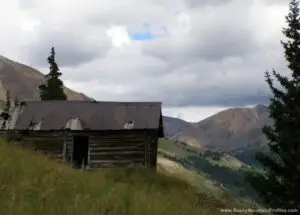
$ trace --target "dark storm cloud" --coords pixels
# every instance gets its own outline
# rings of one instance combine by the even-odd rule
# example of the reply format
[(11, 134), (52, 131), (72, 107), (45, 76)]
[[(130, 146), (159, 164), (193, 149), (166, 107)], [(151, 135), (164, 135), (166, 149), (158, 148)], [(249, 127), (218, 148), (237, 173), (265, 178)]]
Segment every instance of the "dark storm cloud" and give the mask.
[(191, 81), (190, 83), (183, 84), (178, 89), (174, 88), (166, 89), (168, 88), (160, 88), (153, 91), (156, 91), (151, 93), (148, 91), (135, 91), (136, 95), (134, 97), (142, 100), (146, 98), (153, 100), (161, 100), (165, 106), (173, 107), (198, 106), (226, 106), (230, 107), (235, 106), (241, 106), (257, 104), (266, 104), (269, 102), (270, 92), (266, 83), (261, 81), (255, 85), (256, 84), (251, 84), (251, 86), (246, 83), (236, 83), (228, 90), (228, 84), (220, 85), (216, 87), (211, 87), (201, 86), (201, 81), (198, 86), (196, 83)]
[(110, 45), (107, 41), (102, 43), (96, 44), (90, 43), (87, 37), (74, 33), (70, 33), (63, 31), (50, 31), (48, 30), (40, 33), (38, 39), (33, 42), (26, 45), (23, 50), (27, 54), (28, 62), (38, 67), (43, 67), (48, 64), (47, 59), (50, 53), (50, 47), (54, 46), (57, 54), (57, 61), (60, 67), (76, 67), (82, 64), (87, 63), (100, 57), (100, 58), (104, 56), (109, 49)]

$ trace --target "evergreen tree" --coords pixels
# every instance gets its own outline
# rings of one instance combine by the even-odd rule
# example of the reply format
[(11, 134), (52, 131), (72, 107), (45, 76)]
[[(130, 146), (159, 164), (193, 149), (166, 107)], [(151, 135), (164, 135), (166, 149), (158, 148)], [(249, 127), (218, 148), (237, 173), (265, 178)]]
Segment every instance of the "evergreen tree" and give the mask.
[(55, 61), (55, 51), (53, 46), (51, 49), (51, 53), (47, 60), (50, 65), (50, 72), (46, 75), (45, 76), (47, 83), (39, 86), (40, 92), (40, 96), (41, 100), (67, 100), (67, 96), (65, 94), (63, 90), (63, 82), (58, 78), (63, 74), (59, 72), (59, 69), (57, 64)]
[(9, 91), (7, 91), (6, 94), (6, 102), (4, 108), (5, 109), (1, 112), (0, 117), (0, 119), (4, 120), (3, 121), (1, 127), (3, 129), (5, 128), (6, 124), (10, 117), (10, 116), (11, 100)]
[(273, 126), (264, 126), (263, 131), (268, 140), (268, 144), (271, 154), (259, 153), (256, 156), (257, 160), (263, 164), (265, 168), (264, 174), (253, 174), (247, 177), (254, 188), (255, 188), (262, 199), (267, 205), (273, 208), (296, 208), (300, 210), (300, 46), (300, 37), (299, 2), (296, 0), (291, 0), (289, 7), (289, 12), (285, 19), (289, 27), (283, 29), (283, 33), (287, 39), (286, 42), (280, 41), (284, 49), (285, 57), (288, 63), (288, 67), (291, 72), (291, 77), (286, 77), (278, 73), (274, 69), (272, 72), (279, 84), (277, 89), (269, 72), (266, 72), (266, 80), (271, 90), (273, 96), (270, 100), (270, 116), (274, 122)]
[(15, 96), (14, 103), (14, 107), (18, 106), (20, 104), (19, 100), (17, 96)]
[(8, 90), (6, 93), (6, 101), (4, 109), (4, 111), (9, 112), (11, 105), (11, 100), (10, 93)]

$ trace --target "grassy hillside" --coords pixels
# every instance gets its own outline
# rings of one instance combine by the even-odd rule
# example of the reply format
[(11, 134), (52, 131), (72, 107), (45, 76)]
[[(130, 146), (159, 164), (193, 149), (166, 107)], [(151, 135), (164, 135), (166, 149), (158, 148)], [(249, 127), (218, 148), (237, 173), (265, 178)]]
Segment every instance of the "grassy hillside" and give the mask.
[(252, 204), (252, 199), (257, 199), (256, 195), (249, 184), (245, 180), (245, 176), (248, 171), (253, 171), (254, 169), (237, 159), (225, 153), (200, 149), (192, 147), (181, 142), (176, 142), (163, 139), (159, 141), (159, 156), (179, 164), (193, 174), (189, 174), (185, 173), (181, 174), (183, 178), (200, 189), (217, 197), (223, 197), (227, 195), (231, 198), (240, 200)]
[(219, 200), (202, 193), (196, 193), (194, 189), (184, 182), (175, 178), (141, 169), (102, 169), (97, 171), (89, 172), (76, 171), (58, 161), (50, 160), (46, 158), (4, 142), (0, 140), (0, 204), (1, 214), (10, 215), (16, 214), (29, 215), (38, 215), (42, 214), (47, 215), (72, 215), (90, 215), (127, 214), (131, 215), (164, 214), (170, 214), (174, 215), (179, 214), (220, 214), (220, 208), (230, 208), (238, 206), (228, 200)]

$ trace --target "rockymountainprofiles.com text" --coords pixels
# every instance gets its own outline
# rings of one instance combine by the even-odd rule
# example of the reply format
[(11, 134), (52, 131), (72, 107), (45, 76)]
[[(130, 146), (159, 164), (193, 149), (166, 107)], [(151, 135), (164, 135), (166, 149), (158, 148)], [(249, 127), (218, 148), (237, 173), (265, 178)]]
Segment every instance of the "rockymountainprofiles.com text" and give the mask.
[(251, 208), (224, 208), (219, 210), (221, 211), (219, 212), (228, 213), (287, 213), (291, 214), (293, 213), (297, 213), (300, 211), (297, 209), (289, 209), (275, 208), (277, 209), (269, 208), (261, 208), (257, 209)]

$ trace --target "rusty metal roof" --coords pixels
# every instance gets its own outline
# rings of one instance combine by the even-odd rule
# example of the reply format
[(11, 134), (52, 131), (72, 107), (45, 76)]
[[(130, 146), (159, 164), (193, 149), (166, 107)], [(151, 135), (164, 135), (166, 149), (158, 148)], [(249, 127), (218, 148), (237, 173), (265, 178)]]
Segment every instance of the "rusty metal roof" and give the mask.
[(34, 125), (39, 123), (39, 130), (63, 130), (70, 121), (77, 118), (80, 122), (84, 130), (122, 130), (126, 128), (125, 124), (134, 122), (134, 129), (158, 129), (161, 116), (161, 102), (101, 102), (79, 101), (27, 101), (23, 106), (16, 123), (13, 129), (20, 130), (29, 130)]

